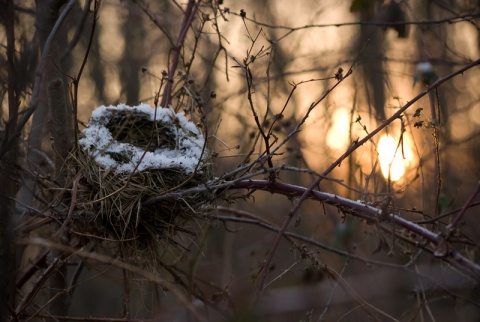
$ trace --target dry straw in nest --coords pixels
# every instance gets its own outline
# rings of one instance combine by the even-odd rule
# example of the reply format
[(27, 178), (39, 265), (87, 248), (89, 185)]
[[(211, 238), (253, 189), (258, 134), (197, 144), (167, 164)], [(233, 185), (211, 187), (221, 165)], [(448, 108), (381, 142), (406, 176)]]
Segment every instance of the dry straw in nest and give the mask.
[(176, 113), (170, 109), (158, 108), (154, 110), (147, 105), (132, 107), (121, 105), (107, 107), (103, 106), (98, 108), (92, 113), (92, 117), (79, 142), (79, 148), (67, 161), (71, 181), (80, 174), (80, 179), (75, 190), (77, 200), (75, 222), (76, 228), (84, 233), (98, 237), (98, 240), (114, 240), (113, 247), (122, 251), (124, 258), (131, 261), (153, 264), (174, 244), (173, 236), (178, 232), (193, 234), (191, 230), (186, 227), (186, 223), (198, 219), (203, 219), (213, 205), (213, 197), (206, 192), (189, 195), (179, 199), (170, 199), (146, 206), (141, 204), (150, 198), (164, 193), (196, 186), (206, 182), (211, 178), (211, 168), (206, 162), (207, 154), (202, 133), (180, 113)]

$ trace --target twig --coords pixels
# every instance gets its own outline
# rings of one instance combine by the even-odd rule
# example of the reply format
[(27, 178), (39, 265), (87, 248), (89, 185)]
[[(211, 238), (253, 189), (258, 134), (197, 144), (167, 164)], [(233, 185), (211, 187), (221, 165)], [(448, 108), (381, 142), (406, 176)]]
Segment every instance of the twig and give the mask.
[(341, 164), (343, 160), (347, 157), (354, 151), (376, 135), (388, 125), (398, 118), (410, 107), (420, 99), (427, 94), (449, 80), (480, 64), (480, 59), (475, 61), (452, 73), (442, 78), (440, 78), (415, 97), (401, 108), (389, 118), (381, 124), (374, 130), (362, 139), (357, 141), (340, 157), (327, 168), (323, 173), (323, 175), (327, 175), (334, 169)]
[(178, 63), (181, 49), (183, 45), (187, 32), (191, 25), (194, 17), (196, 14), (199, 5), (201, 1), (195, 4), (195, 0), (189, 0), (185, 11), (184, 18), (180, 32), (174, 47), (173, 48), (172, 58), (170, 66), (168, 73), (168, 79), (164, 89), (163, 94), (162, 100), (160, 105), (163, 107), (167, 107), (171, 104), (172, 94), (173, 80)]
[[(333, 299), (337, 286), (338, 288), (339, 282), (339, 278), (337, 278), (332, 290), (331, 290), (329, 298), (324, 308), (317, 321), (323, 321), (325, 320), (325, 316), (330, 306), (333, 301)], [(346, 261), (341, 271), (338, 276), (341, 277), (343, 274), (347, 266), (348, 261)]]
[(18, 305), (15, 311), (13, 318), (16, 319), (34, 298), (51, 275), (56, 271), (58, 266), (64, 264), (60, 263), (67, 257), (64, 254), (64, 257), (59, 257), (55, 258), (52, 262), (42, 273), (39, 277), (34, 283), (34, 286), (29, 293), (24, 296), (22, 300)]
[(81, 172), (77, 174), (73, 180), (73, 185), (72, 192), (71, 201), (67, 215), (61, 226), (53, 236), (52, 239), (62, 232), (63, 230), (67, 225), (71, 219), (74, 210), (76, 206), (77, 200), (78, 187), (80, 179), (82, 178), (82, 174)]
[(61, 55), (61, 59), (59, 60), (63, 61), (71, 52), (76, 46), (81, 37), (82, 33), (84, 29), (86, 20), (88, 15), (90, 12), (90, 5), (92, 0), (87, 0), (85, 3), (85, 8), (82, 14), (74, 35), (69, 43), (64, 50)]
[(125, 321), (130, 322), (131, 320), (131, 309), (130, 298), (131, 294), (130, 287), (130, 282), (129, 278), (128, 273), (125, 269), (122, 269), (123, 284), (124, 288), (123, 301), (123, 309), (122, 316), (124, 317)]
[(301, 259), (296, 259), (290, 266), (285, 269), (284, 270), (283, 272), (278, 275), (268, 283), (265, 286), (265, 288), (267, 288), (278, 280), (280, 279), (286, 274), (291, 271), (291, 269), (297, 265), (297, 264), (301, 262), (302, 259), (300, 258)]
[(16, 288), (20, 289), (37, 271), (39, 268), (43, 268), (46, 267), (46, 260), (49, 253), (49, 251), (45, 251), (42, 255), (38, 256), (32, 264), (25, 271), (21, 273), (17, 279), (15, 284)]
[[(304, 187), (276, 182), (270, 182), (267, 180), (245, 180), (238, 179), (231, 181), (208, 186), (201, 186), (184, 190), (181, 192), (174, 192), (154, 198), (157, 201), (172, 198), (179, 198), (186, 195), (203, 191), (224, 191), (228, 189), (235, 190), (239, 189), (262, 190), (283, 195), (290, 197), (299, 197), (308, 189)], [(312, 191), (307, 197), (339, 208), (343, 211), (360, 218), (370, 221), (376, 221), (382, 212), (380, 209), (355, 201), (332, 194), (319, 191)], [(438, 245), (445, 240), (440, 235), (432, 232), (415, 223), (402, 218), (397, 215), (388, 214), (387, 220), (393, 221), (396, 225), (401, 227), (420, 236), (433, 245)], [(443, 256), (436, 256), (450, 263), (474, 278), (480, 278), (480, 266), (465, 257), (453, 249), (449, 249)], [(417, 247), (421, 247), (420, 243), (409, 241)], [(434, 250), (431, 248), (425, 248), (425, 250), (433, 254)], [(391, 229), (387, 228), (384, 230), (391, 234)]]
[(259, 118), (254, 106), (252, 95), (253, 79), (253, 75), (247, 63), (244, 65), (245, 71), (245, 77), (247, 81), (247, 98), (259, 132), (263, 139), (265, 144), (265, 152), (267, 156), (267, 161), (270, 168), (273, 168), (272, 156), (270, 152), (270, 143), (269, 141), (270, 135), (265, 133), (263, 129), (262, 124), (260, 124)]
[(167, 31), (167, 30), (158, 20), (153, 13), (151, 13), (148, 7), (143, 1), (139, 0), (133, 0), (133, 1), (150, 19), (162, 32), (168, 40), (173, 47), (174, 45), (174, 41), (170, 35)]
[[(404, 269), (410, 264), (410, 261), (405, 264), (395, 264), (368, 259), (350, 252), (341, 250), (315, 240), (304, 236), (304, 235), (286, 231), (283, 235), (288, 239), (294, 239), (325, 250), (334, 254), (361, 262), (367, 265), (375, 265), (385, 267)], [(259, 226), (266, 229), (277, 233), (280, 232), (280, 228), (274, 226), (258, 218), (245, 218), (237, 216), (236, 217), (217, 215), (212, 215), (212, 218), (224, 222), (235, 222)], [(236, 213), (241, 211), (235, 211), (235, 215)]]
[(46, 248), (62, 251), (69, 254), (73, 254), (83, 259), (89, 259), (104, 264), (113, 266), (135, 274), (142, 277), (167, 289), (173, 293), (185, 306), (199, 321), (207, 321), (197, 310), (190, 301), (173, 283), (158, 277), (154, 274), (146, 271), (140, 268), (110, 257), (97, 253), (90, 252), (83, 249), (79, 249), (41, 238), (26, 239), (28, 240), (18, 239), (15, 241), (19, 244), (28, 245), (34, 245)]
[[(290, 210), (287, 217), (284, 222), (280, 232), (277, 235), (266, 257), (258, 274), (258, 279), (254, 297), (254, 302), (256, 302), (260, 296), (264, 288), (265, 279), (270, 265), (281, 238), (281, 236), (285, 231), (289, 225), (294, 215), (298, 210), (303, 202), (311, 192), (323, 178), (328, 173), (324, 173), (323, 176), (317, 177), (307, 190), (300, 197), (294, 204)], [(323, 95), (316, 102), (312, 103), (307, 112), (299, 123), (295, 128), (272, 152), (273, 154), (277, 150), (284, 144), (285, 144), (290, 137), (297, 133), (301, 125), (303, 125), (315, 107), (334, 89), (347, 77), (351, 75), (353, 70), (353, 67), (363, 51), (368, 46), (368, 41), (358, 54), (356, 59), (349, 69), (345, 76), (341, 75), (335, 85)], [(267, 157), (271, 157), (268, 154)]]
[[(323, 172), (323, 175), (327, 175), (334, 169), (342, 163), (344, 159), (348, 157), (350, 154), (368, 141), (396, 119), (400, 117), (407, 109), (431, 91), (437, 88), (444, 83), (455, 77), (480, 64), (480, 59), (472, 62), (450, 74), (442, 78), (437, 79), (433, 84), (426, 88), (420, 93), (396, 112), (390, 118), (386, 120), (377, 128), (362, 139), (356, 141), (348, 148), (346, 152), (342, 155)], [(264, 155), (249, 163), (239, 167), (232, 171), (231, 171), (220, 178), (221, 179), (231, 178), (237, 174), (243, 172), (247, 169), (249, 169), (256, 163), (262, 163), (267, 156)], [(294, 135), (298, 132), (300, 126), (305, 122), (305, 116), (290, 134), (288, 134), (283, 141), (279, 143), (279, 145), (272, 150), (272, 154), (277, 152), (277, 150), (281, 147)], [(334, 87), (330, 88), (318, 102), (326, 95), (334, 89), (336, 85)], [(349, 70), (344, 78), (348, 76), (351, 71)]]
[[(438, 216), (432, 217), (431, 218), (418, 221), (414, 221), (418, 224), (428, 224), (436, 222), (443, 218), (450, 216), (461, 211), (463, 211), (462, 210), (464, 206), (462, 208), (456, 209), (455, 210), (444, 213)], [(480, 205), (480, 202), (474, 202), (476, 203), (472, 203), (467, 207), (470, 208), (475, 207)]]
[[(427, 242), (424, 249), (439, 258), (446, 261), (474, 279), (480, 281), (480, 265), (474, 262), (462, 255), (456, 250), (452, 248), (448, 248), (446, 241), (440, 234), (437, 234), (419, 225), (394, 214), (388, 214), (384, 217), (389, 221), (419, 236)], [(312, 191), (308, 194), (308, 198), (329, 204), (338, 208), (344, 212), (369, 221), (378, 222), (382, 214), (382, 210), (368, 205), (329, 193), (317, 191)], [(300, 197), (307, 193), (309, 188), (276, 182), (270, 182), (267, 180), (245, 180), (243, 181), (236, 181), (229, 189), (251, 189), (264, 190), (273, 193), (277, 193), (291, 197)], [(439, 253), (436, 248), (442, 246), (446, 247), (445, 252)], [(391, 233), (391, 228), (380, 226), (385, 231)], [(414, 242), (416, 247), (421, 246), (419, 242)]]
[(447, 233), (448, 235), (452, 233), (456, 228), (458, 224), (466, 212), (467, 210), (472, 204), (477, 195), (480, 193), (480, 182), (478, 182), (477, 185), (476, 189), (474, 190), (469, 198), (464, 205), (461, 210), (455, 217), (452, 221), (446, 228)]
[[(73, 115), (75, 143), (76, 145), (78, 141), (77, 137), (78, 133), (78, 124), (77, 120), (78, 108), (78, 92), (80, 80), (84, 69), (86, 65), (93, 41), (97, 23), (97, 18), (99, 7), (99, 0), (94, 0), (94, 11), (92, 23), (92, 27), (87, 47), (84, 57), (77, 75), (73, 82), (74, 90), (72, 106), (73, 104)], [(89, 8), (86, 9), (88, 12)]]
[[(453, 293), (446, 287), (438, 283), (432, 276), (422, 274), (409, 267), (415, 264), (420, 255), (423, 252), (421, 248), (412, 256), (409, 261), (403, 264), (397, 264), (373, 260), (345, 251), (335, 249), (329, 245), (326, 245), (311, 238), (306, 237), (303, 235), (287, 231), (284, 235), (285, 239), (295, 247), (299, 248), (300, 246), (293, 241), (295, 239), (316, 247), (324, 249), (338, 255), (362, 262), (367, 265), (372, 265), (402, 270), (421, 278), (428, 280), (456, 298), (460, 295)], [(228, 221), (254, 225), (273, 231), (278, 232), (279, 228), (272, 225), (262, 218), (260, 218), (254, 214), (242, 210), (220, 207), (219, 206), (219, 211), (233, 214), (235, 216), (230, 216), (214, 215), (213, 218), (224, 222), (230, 222)], [(416, 244), (411, 240), (407, 240), (405, 237), (400, 239), (412, 244)], [(466, 301), (478, 306), (477, 302), (462, 298)]]
[[(245, 17), (243, 19), (250, 21), (260, 26), (269, 28), (274, 29), (281, 29), (291, 31), (295, 31), (303, 29), (314, 28), (336, 27), (351, 26), (360, 26), (358, 25), (367, 26), (390, 27), (398, 26), (411, 25), (425, 25), (430, 26), (430, 25), (447, 23), (450, 24), (455, 23), (462, 22), (471, 18), (476, 18), (480, 17), (480, 12), (468, 14), (459, 15), (443, 19), (436, 20), (414, 21), (406, 21), (402, 22), (398, 21), (381, 22), (369, 21), (361, 21), (340, 23), (322, 24), (311, 24), (298, 27), (294, 27), (277, 25), (273, 25), (261, 22), (251, 18)], [(239, 15), (238, 13), (232, 12), (233, 15)]]

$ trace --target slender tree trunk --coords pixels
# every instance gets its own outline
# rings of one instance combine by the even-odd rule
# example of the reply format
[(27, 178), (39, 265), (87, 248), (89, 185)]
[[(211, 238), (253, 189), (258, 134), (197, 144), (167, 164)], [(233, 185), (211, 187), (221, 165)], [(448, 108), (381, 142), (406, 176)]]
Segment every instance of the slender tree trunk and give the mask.
[[(16, 183), (18, 179), (17, 163), (18, 155), (18, 144), (14, 144), (0, 161), (0, 300), (0, 317), (8, 316), (9, 312), (7, 308), (15, 303), (15, 285), (13, 282), (15, 279), (15, 254), (12, 240), (11, 221), (13, 213), (15, 207), (14, 198), (17, 188)], [(12, 1), (8, 1), (6, 11), (5, 22), (7, 42), (8, 86), (7, 94), (8, 98), (9, 118), (6, 124), (6, 129), (0, 128), (0, 144), (11, 136), (15, 129), (18, 115), (18, 84), (15, 69), (15, 54), (14, 5)]]
[[(54, 179), (61, 187), (65, 182), (65, 176), (61, 169), (69, 148), (72, 133), (71, 126), (72, 122), (67, 119), (71, 116), (65, 93), (65, 83), (60, 62), (60, 53), (66, 44), (65, 32), (60, 32), (53, 42), (48, 53), (47, 63), (43, 72), (40, 86), (39, 103), (33, 117), (28, 139), (28, 147), (22, 180), (22, 186), (18, 195), (19, 210), (23, 212), (24, 205), (30, 205), (36, 192), (36, 176), (31, 175), (35, 173), (40, 175), (54, 172)], [(36, 1), (36, 20), (35, 24), (42, 54), (46, 42), (59, 16), (62, 6), (67, 2), (63, 0), (53, 0), (45, 1)], [(53, 299), (50, 304), (50, 313), (54, 315), (68, 315), (68, 293), (64, 292), (67, 287), (67, 267), (60, 262), (58, 269), (50, 279), (50, 293), (47, 300)], [(42, 146), (49, 129), (53, 140), (52, 151), (43, 151)], [(50, 261), (62, 255), (57, 252), (50, 252)], [(50, 230), (58, 230), (57, 225)], [(53, 155), (54, 162), (50, 161)]]

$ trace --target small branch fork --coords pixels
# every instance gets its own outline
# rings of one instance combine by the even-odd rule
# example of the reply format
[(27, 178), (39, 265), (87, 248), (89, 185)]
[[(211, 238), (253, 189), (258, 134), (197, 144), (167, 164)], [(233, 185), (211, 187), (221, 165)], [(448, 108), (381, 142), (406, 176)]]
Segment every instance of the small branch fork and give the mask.
[[(260, 121), (255, 109), (252, 96), (253, 88), (253, 75), (249, 66), (249, 64), (254, 60), (246, 61), (250, 58), (246, 58), (244, 62), (245, 75), (247, 82), (247, 96), (250, 107), (259, 132), (263, 139), (265, 144), (265, 151), (268, 156), (267, 159), (268, 166), (271, 168), (273, 167), (272, 157), (270, 151), (270, 147), (271, 145), (269, 141), (270, 137), (270, 133), (266, 134)], [(258, 38), (259, 33), (253, 42)], [(259, 51), (262, 52), (263, 48)]]
[(180, 56), (180, 52), (186, 37), (189, 28), (190, 28), (194, 18), (196, 14), (201, 1), (200, 0), (197, 4), (195, 0), (189, 0), (184, 14), (184, 18), (180, 32), (176, 42), (172, 50), (172, 58), (169, 70), (168, 71), (168, 77), (163, 93), (162, 100), (160, 105), (164, 107), (168, 107), (172, 100), (173, 79), (177, 68)]
[(478, 182), (476, 188), (464, 205), (461, 210), (455, 217), (452, 221), (446, 228), (447, 234), (449, 235), (454, 231), (467, 210), (472, 204), (476, 197), (480, 192), (480, 182)]
[[(264, 288), (265, 283), (265, 279), (275, 252), (282, 237), (289, 225), (294, 215), (298, 210), (303, 202), (311, 192), (330, 171), (317, 177), (307, 190), (297, 201), (290, 210), (287, 217), (282, 226), (279, 233), (277, 234), (272, 246), (267, 255), (259, 271), (257, 284), (254, 297), (254, 302), (256, 302), (260, 296)], [(291, 133), (285, 137), (285, 139), (274, 149), (273, 154), (294, 135), (298, 132), (300, 127), (305, 123), (313, 109), (323, 101), (331, 91), (337, 87), (344, 79), (352, 74), (353, 68), (361, 54), (368, 45), (368, 41), (361, 50), (344, 77), (341, 70), (334, 76), (338, 80), (333, 87), (328, 90), (316, 101), (311, 104), (307, 112)], [(271, 160), (270, 153), (267, 153), (267, 157)], [(296, 86), (291, 90), (295, 90)]]

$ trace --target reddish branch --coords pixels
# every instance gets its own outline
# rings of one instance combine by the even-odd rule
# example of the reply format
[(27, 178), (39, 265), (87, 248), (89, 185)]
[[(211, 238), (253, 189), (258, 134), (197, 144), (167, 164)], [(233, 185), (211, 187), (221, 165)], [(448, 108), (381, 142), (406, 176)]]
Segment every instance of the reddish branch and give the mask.
[(160, 105), (167, 108), (170, 103), (171, 105), (172, 96), (173, 80), (178, 64), (180, 55), (180, 51), (182, 47), (186, 37), (187, 32), (191, 25), (194, 17), (196, 14), (199, 5), (201, 1), (195, 4), (195, 0), (189, 0), (187, 6), (184, 16), (184, 18), (180, 32), (177, 40), (172, 50), (172, 58), (168, 73), (168, 80), (165, 86), (163, 93), (162, 100)]
[[(90, 34), (90, 39), (89, 37), (87, 48), (82, 62), (77, 76), (73, 81), (74, 88), (73, 101), (73, 116), (74, 124), (75, 132), (74, 130), (75, 138), (75, 142), (77, 142), (78, 128), (77, 116), (78, 110), (78, 95), (79, 83), (84, 69), (86, 65), (89, 54), (91, 50), (91, 45), (92, 47), (95, 32), (98, 18), (98, 14), (99, 6), (100, 5), (99, 0), (94, 0), (94, 6), (92, 24), (92, 28)], [(86, 11), (90, 10), (86, 7)]]
[[(336, 207), (345, 213), (365, 220), (369, 222), (375, 222), (379, 223), (384, 220), (415, 234), (420, 239), (414, 240), (410, 239), (405, 241), (425, 250), (448, 263), (467, 274), (475, 280), (480, 280), (480, 266), (467, 258), (454, 249), (448, 246), (447, 241), (441, 234), (437, 234), (427, 229), (416, 223), (406, 220), (398, 215), (390, 214), (384, 214), (381, 209), (370, 206), (358, 201), (354, 201), (334, 194), (314, 190), (307, 193), (309, 189), (305, 187), (266, 180), (234, 180), (213, 185), (205, 186), (200, 186), (158, 196), (144, 203), (144, 205), (168, 199), (179, 199), (186, 195), (207, 190), (214, 191), (221, 193), (227, 190), (249, 189), (250, 190), (261, 190), (279, 194), (291, 197), (300, 197), (306, 194), (307, 199), (316, 200), (329, 205)], [(388, 233), (392, 233), (392, 228), (385, 225), (378, 225)]]
[[(382, 210), (368, 205), (332, 194), (318, 191), (311, 191), (308, 195), (308, 199), (312, 199), (334, 206), (347, 213), (366, 220), (370, 222), (381, 222), (384, 217), (389, 221), (395, 225), (404, 228), (422, 238), (422, 242), (417, 242), (417, 247), (424, 246), (423, 248), (436, 256), (441, 258), (456, 267), (460, 269), (476, 280), (480, 280), (480, 266), (462, 255), (453, 248), (449, 248), (444, 237), (429, 230), (419, 225), (394, 214), (382, 214)], [(267, 180), (241, 180), (232, 183), (229, 189), (246, 189), (261, 190), (284, 195), (290, 197), (299, 197), (304, 195), (309, 188), (277, 182), (271, 182)], [(447, 247), (443, 252), (439, 253), (437, 249)], [(386, 227), (386, 232), (391, 232), (390, 228)]]
[(446, 227), (447, 231), (450, 233), (454, 231), (465, 213), (467, 209), (469, 209), (476, 197), (480, 192), (480, 182), (478, 182), (475, 190), (471, 195), (460, 211), (455, 217), (452, 221), (451, 224)]

